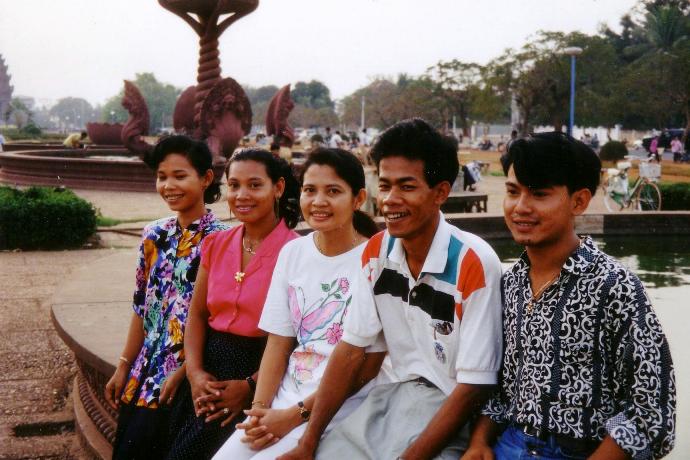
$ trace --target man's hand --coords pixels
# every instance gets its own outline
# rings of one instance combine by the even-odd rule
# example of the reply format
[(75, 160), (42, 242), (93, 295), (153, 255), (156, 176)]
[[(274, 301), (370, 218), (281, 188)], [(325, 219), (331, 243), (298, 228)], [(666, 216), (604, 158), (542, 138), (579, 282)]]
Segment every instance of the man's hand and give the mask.
[(494, 460), (494, 456), (492, 448), (485, 444), (481, 445), (471, 446), (465, 453), (461, 458), (461, 460)]
[(313, 447), (306, 445), (300, 441), (296, 447), (281, 456), (277, 457), (277, 460), (314, 460), (315, 456), (316, 447)]

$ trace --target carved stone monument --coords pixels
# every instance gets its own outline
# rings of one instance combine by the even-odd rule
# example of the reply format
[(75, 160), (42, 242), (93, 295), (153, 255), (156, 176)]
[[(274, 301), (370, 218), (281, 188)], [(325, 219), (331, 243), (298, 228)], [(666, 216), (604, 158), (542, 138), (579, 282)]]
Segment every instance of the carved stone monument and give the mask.
[[(178, 99), (173, 116), (173, 125), (176, 132), (184, 133), (200, 140), (206, 140), (215, 158), (216, 163), (222, 162), (222, 157), (229, 157), (237, 146), (241, 138), (250, 133), (252, 120), (251, 105), (242, 87), (232, 78), (222, 78), (219, 58), (218, 41), (223, 32), (236, 21), (254, 11), (258, 6), (259, 0), (159, 0), (159, 4), (180, 17), (192, 27), (199, 37), (199, 62), (197, 72), (197, 85), (186, 88)], [(143, 129), (142, 107), (146, 108), (145, 102), (139, 93), (130, 88), (125, 91), (123, 104), (130, 112), (130, 118), (123, 129), (122, 140), (126, 147), (144, 158), (150, 147), (140, 138), (147, 133)], [(286, 146), (291, 146), (294, 141), (294, 133), (286, 121), (294, 105), (290, 97), (289, 85), (282, 88), (273, 98), (266, 120), (268, 133), (274, 135), (275, 140)]]
[(290, 147), (294, 144), (294, 132), (288, 123), (288, 118), (290, 113), (294, 107), (294, 103), (291, 99), (290, 94), (290, 85), (286, 85), (277, 92), (272, 99), (268, 108), (265, 121), (267, 134), (274, 136), (274, 143), (278, 143), (283, 146)]

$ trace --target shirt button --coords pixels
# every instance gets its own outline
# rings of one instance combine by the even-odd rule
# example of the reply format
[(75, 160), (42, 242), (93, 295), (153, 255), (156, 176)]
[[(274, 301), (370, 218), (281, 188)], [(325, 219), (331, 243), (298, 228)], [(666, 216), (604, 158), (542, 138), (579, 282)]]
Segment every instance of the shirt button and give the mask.
[(416, 294), (417, 295), (416, 291), (413, 291), (411, 295), (413, 297), (411, 298), (416, 298)]

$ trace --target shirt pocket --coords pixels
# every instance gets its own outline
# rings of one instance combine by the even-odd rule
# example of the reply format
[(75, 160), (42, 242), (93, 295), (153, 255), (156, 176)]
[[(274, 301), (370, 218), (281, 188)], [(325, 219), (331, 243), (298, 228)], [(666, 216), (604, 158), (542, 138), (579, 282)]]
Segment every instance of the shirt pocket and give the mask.
[(431, 319), (430, 327), (432, 336), (433, 352), (437, 361), (450, 377), (455, 378), (457, 373), (456, 368), (456, 363), (458, 351), (457, 329), (458, 325), (447, 321)]

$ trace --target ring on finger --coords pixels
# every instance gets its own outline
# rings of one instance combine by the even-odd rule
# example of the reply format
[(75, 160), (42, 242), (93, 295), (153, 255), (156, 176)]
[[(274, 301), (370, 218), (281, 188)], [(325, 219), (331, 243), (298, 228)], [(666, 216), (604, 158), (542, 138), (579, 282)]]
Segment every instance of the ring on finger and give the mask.
[(229, 408), (225, 408), (224, 407), (223, 412), (225, 415), (229, 414), (230, 411)]

